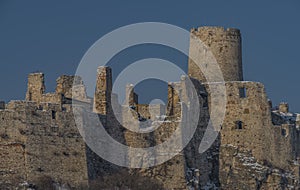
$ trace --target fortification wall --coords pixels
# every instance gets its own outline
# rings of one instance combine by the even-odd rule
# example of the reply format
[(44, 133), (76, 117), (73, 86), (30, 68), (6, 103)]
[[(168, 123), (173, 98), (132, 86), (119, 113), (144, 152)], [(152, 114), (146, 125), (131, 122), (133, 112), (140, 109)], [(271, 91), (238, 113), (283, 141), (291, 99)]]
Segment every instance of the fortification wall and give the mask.
[(261, 159), (265, 159), (265, 157), (268, 153), (269, 148), (265, 147), (265, 141), (271, 141), (268, 136), (265, 136), (268, 130), (271, 123), (270, 118), (270, 111), (268, 107), (266, 96), (263, 85), (259, 83), (251, 82), (226, 82), (227, 99), (226, 112), (225, 119), (222, 126), (221, 135), (221, 144), (231, 144), (235, 146), (242, 147), (246, 149), (251, 149), (254, 155)]
[(1, 176), (1, 183), (21, 184), (25, 181), (33, 183), (45, 177), (50, 177), (57, 182), (68, 182), (70, 186), (77, 187), (81, 184), (86, 185), (88, 181), (88, 174), (85, 143), (83, 141), (74, 122), (73, 113), (61, 109), (61, 105), (47, 103), (41, 104), (34, 102), (18, 101), (14, 101), (9, 103), (6, 110), (0, 111), (1, 119), (0, 128), (1, 134), (0, 146), (2, 150), (7, 156), (1, 157), (1, 167), (11, 172), (3, 172), (3, 178)]
[[(188, 187), (203, 187), (211, 185), (217, 187), (219, 184), (217, 176), (219, 171), (218, 164), (219, 159), (218, 156), (219, 137), (210, 149), (204, 153), (199, 153), (198, 148), (205, 132), (209, 117), (208, 108), (206, 108), (200, 112), (198, 126), (194, 136), (185, 148), (176, 156), (165, 163), (148, 169), (141, 169), (143, 170), (134, 169), (133, 172), (158, 180), (163, 184), (166, 189), (179, 188), (185, 189)], [(125, 131), (125, 138), (126, 144), (130, 146), (144, 148), (163, 143), (169, 139), (174, 134), (176, 130), (188, 130), (189, 124), (188, 124), (193, 118), (186, 114), (186, 109), (192, 109), (183, 103), (183, 100), (188, 103), (191, 96), (199, 97), (199, 103), (202, 108), (207, 99), (204, 88), (201, 84), (196, 85), (198, 94), (191, 95), (190, 93), (192, 93), (188, 87), (186, 77), (182, 77), (180, 82), (169, 83), (168, 88), (168, 103), (166, 108), (156, 105), (146, 105), (135, 102), (135, 106), (131, 109), (125, 109), (129, 105), (124, 105), (123, 121), (126, 125), (135, 126), (137, 129), (142, 126), (144, 121), (138, 122), (139, 116), (148, 119), (151, 117), (151, 106), (155, 106), (153, 109), (155, 113), (162, 113), (162, 109), (166, 110), (166, 112), (163, 120), (154, 122), (151, 124), (160, 126), (153, 132), (144, 134), (139, 134), (129, 131), (130, 130)], [(150, 155), (142, 155), (137, 159), (131, 160), (134, 163), (144, 164), (148, 162), (155, 162), (155, 160), (149, 160)], [(154, 152), (157, 159), (161, 158), (173, 153), (167, 149), (162, 152)], [(132, 98), (134, 90), (132, 85), (129, 93), (126, 94)], [(135, 156), (136, 156), (135, 152), (128, 153), (129, 160)], [(175, 143), (181, 143), (177, 140)]]
[[(124, 136), (126, 145), (139, 148), (148, 148), (162, 143), (169, 139), (176, 129), (181, 130), (181, 122), (180, 118), (181, 114), (179, 99), (178, 95), (173, 88), (176, 85), (170, 85), (169, 88), (168, 101), (167, 110), (173, 110), (168, 112), (164, 120), (158, 120), (157, 116), (161, 116), (166, 114), (166, 108), (161, 105), (154, 105), (138, 104), (138, 96), (134, 91), (133, 85), (127, 85), (126, 92), (126, 99), (122, 114), (123, 122), (125, 126), (135, 127), (136, 130), (152, 122), (150, 125), (159, 127), (154, 131), (149, 133), (136, 133), (129, 130), (124, 130)], [(187, 188), (185, 177), (185, 158), (183, 152), (181, 153), (165, 163), (154, 167), (142, 169), (131, 169), (131, 171), (158, 181), (167, 189), (175, 189), (173, 188), (183, 189)], [(148, 164), (157, 162), (160, 159), (172, 153), (167, 150), (163, 152), (152, 152), (137, 156), (136, 152), (133, 150), (128, 152), (128, 160), (132, 163), (132, 167), (138, 163), (140, 167)], [(156, 159), (149, 159), (155, 154)], [(180, 83), (176, 84), (179, 88)], [(170, 142), (173, 143), (181, 143), (179, 142)]]
[(232, 145), (222, 145), (220, 152), (220, 158), (222, 158), (220, 165), (221, 170), (220, 171), (221, 189), (243, 189), (247, 190), (258, 189), (297, 189), (299, 186), (299, 166), (291, 164), (294, 168), (288, 171), (285, 171), (281, 169), (268, 164), (261, 163), (252, 155), (251, 151), (244, 151)]
[[(226, 112), (225, 118), (221, 130), (221, 145), (229, 144), (238, 147), (242, 150), (250, 150), (254, 157), (260, 161), (264, 161), (283, 169), (287, 169), (289, 166), (289, 162), (295, 159), (295, 147), (293, 147), (297, 139), (295, 133), (293, 126), (274, 126), (272, 123), (270, 106), (266, 95), (264, 87), (261, 83), (251, 82), (226, 82), (227, 99)], [(285, 136), (282, 132), (283, 128), (286, 132)]]
[[(193, 138), (182, 152), (164, 164), (146, 169), (133, 169), (128, 172), (128, 176), (131, 172), (159, 181), (166, 189), (179, 188), (185, 189), (188, 185), (193, 187), (212, 185), (217, 187), (221, 184), (230, 185), (224, 172), (238, 170), (241, 165), (235, 165), (224, 152), (224, 145), (237, 147), (239, 151), (251, 154), (260, 165), (268, 164), (283, 169), (290, 169), (294, 166), (290, 165), (299, 153), (299, 130), (293, 125), (285, 124), (278, 126), (272, 125), (270, 105), (268, 101), (263, 84), (252, 82), (226, 82), (227, 98), (226, 116), (219, 136), (211, 148), (202, 154), (198, 153), (198, 148), (206, 129), (207, 123), (210, 117), (210, 99), (208, 95), (210, 90), (206, 84), (202, 85), (199, 81), (194, 81), (198, 94), (201, 110), (198, 126)], [(0, 172), (2, 183), (11, 184), (26, 181), (33, 182), (43, 176), (49, 176), (57, 182), (67, 182), (71, 185), (76, 186), (82, 184), (87, 184), (89, 179), (94, 179), (102, 175), (111, 175), (121, 170), (121, 168), (105, 161), (87, 148), (76, 127), (70, 105), (61, 103), (38, 102), (42, 99), (35, 99), (38, 101), (13, 101), (7, 104), (4, 109), (0, 109), (0, 148), (2, 153), (14, 158), (18, 162), (13, 163), (6, 157), (1, 158)], [(166, 109), (166, 114), (163, 121), (156, 121), (155, 125), (161, 126), (153, 132), (144, 134), (138, 134), (123, 128), (112, 113), (111, 101), (109, 97), (113, 97), (113, 101), (117, 100), (117, 96), (111, 93), (111, 72), (109, 68), (102, 68), (98, 74), (97, 88), (94, 105), (102, 114), (89, 113), (83, 122), (89, 122), (94, 116), (102, 121), (107, 132), (115, 139), (128, 146), (146, 148), (165, 142), (177, 129), (184, 130), (189, 124), (182, 126), (183, 121), (189, 121), (189, 115), (182, 115), (189, 106), (182, 103), (180, 97), (186, 100), (191, 96), (184, 78), (179, 82), (168, 84), (168, 103)], [(134, 106), (124, 105), (121, 114), (122, 122), (131, 126), (141, 127), (140, 117), (147, 119), (151, 117), (149, 105), (138, 104), (133, 87), (128, 95), (132, 95)], [(149, 159), (152, 155), (142, 155), (138, 158), (135, 157), (136, 152), (127, 152), (128, 158), (133, 164), (140, 163), (141, 165), (157, 161)], [(169, 150), (162, 152), (153, 152), (157, 158), (170, 154)], [(160, 115), (163, 107), (154, 105), (154, 111)], [(86, 109), (92, 112), (90, 104), (85, 103)], [(65, 93), (71, 92), (69, 87), (63, 87)], [(64, 96), (63, 91), (55, 93)], [(235, 180), (235, 176), (231, 176), (230, 180)]]
[(0, 110), (0, 155), (1, 153), (0, 162), (0, 188), (10, 188), (14, 187), (14, 185), (24, 181), (26, 178), (26, 170), (24, 170), (26, 162), (25, 153), (25, 143), (24, 138), (21, 137), (18, 130), (26, 126), (20, 122), (19, 122), (21, 118), (13, 111), (5, 110)]

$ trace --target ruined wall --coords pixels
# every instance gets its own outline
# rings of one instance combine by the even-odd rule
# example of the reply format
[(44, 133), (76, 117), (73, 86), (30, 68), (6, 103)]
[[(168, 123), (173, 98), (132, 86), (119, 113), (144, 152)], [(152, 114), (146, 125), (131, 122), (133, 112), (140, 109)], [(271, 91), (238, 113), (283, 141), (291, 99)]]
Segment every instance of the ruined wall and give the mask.
[(3, 179), (1, 176), (1, 183), (21, 184), (25, 181), (32, 183), (36, 182), (44, 177), (50, 177), (57, 182), (68, 183), (72, 187), (77, 187), (82, 184), (87, 184), (88, 180), (87, 171), (87, 161), (85, 153), (85, 144), (78, 131), (74, 122), (72, 112), (67, 112), (63, 110), (59, 104), (40, 104), (32, 102), (16, 101), (8, 103), (8, 109), (1, 112), (3, 119), (0, 126), (2, 136), (0, 142), (1, 152), (8, 155), (1, 157), (1, 168), (7, 168), (11, 173), (3, 173)]
[[(193, 137), (186, 147), (176, 156), (165, 163), (148, 169), (133, 169), (132, 172), (140, 174), (159, 181), (163, 184), (165, 189), (186, 189), (190, 187), (197, 189), (219, 187), (218, 175), (219, 169), (218, 165), (219, 159), (218, 154), (219, 140), (218, 138), (211, 148), (204, 153), (199, 153), (198, 148), (206, 129), (207, 123), (209, 118), (208, 107), (206, 107), (199, 116), (199, 122), (195, 133)], [(125, 131), (125, 140), (127, 145), (134, 147), (141, 147), (143, 148), (163, 143), (171, 137), (175, 132), (175, 130), (189, 130), (189, 121), (195, 119), (186, 114), (187, 109), (191, 109), (190, 106), (184, 104), (183, 101), (187, 103), (192, 96), (199, 98), (199, 103), (202, 108), (208, 98), (204, 91), (204, 87), (200, 84), (196, 87), (197, 94), (192, 94), (186, 81), (187, 77), (182, 76), (180, 82), (173, 83), (169, 83), (168, 88), (168, 103), (166, 108), (159, 105), (151, 105), (137, 104), (136, 109), (124, 109), (123, 118), (125, 125), (135, 126), (136, 128), (143, 127), (143, 122), (151, 122), (151, 120), (156, 120), (150, 115), (151, 110), (158, 115), (162, 116), (155, 119), (158, 121), (152, 121), (151, 127), (155, 125), (159, 126), (154, 132), (143, 134), (138, 134), (128, 130)], [(148, 158), (152, 155), (142, 155), (137, 159), (132, 159), (130, 155), (136, 156), (135, 152), (129, 153), (128, 159), (135, 163), (139, 163), (142, 165), (146, 163), (155, 161)], [(154, 152), (157, 159), (173, 153), (168, 149), (161, 152)], [(138, 120), (141, 117), (147, 120), (138, 121)], [(132, 86), (131, 91), (135, 91)], [(128, 93), (127, 96), (133, 95)], [(180, 143), (179, 141), (172, 143)]]
[(31, 181), (42, 175), (51, 176), (56, 181), (68, 182), (71, 186), (76, 187), (83, 183), (87, 183), (88, 178), (87, 173), (87, 161), (85, 153), (85, 144), (79, 133), (74, 121), (73, 112), (67, 112), (63, 109), (61, 109), (59, 104), (54, 104), (49, 106), (47, 110), (35, 110), (35, 107), (31, 108), (32, 107), (27, 108), (27, 117), (26, 121), (30, 123), (31, 129), (26, 131), (27, 136), (27, 145), (29, 154), (28, 157), (28, 180)]
[[(262, 84), (253, 82), (226, 82), (227, 98), (226, 115), (221, 131), (221, 144), (230, 144), (244, 150), (250, 150), (255, 158), (262, 161), (267, 161), (281, 168), (287, 168), (291, 160), (295, 159), (295, 153), (292, 146), (294, 137), (293, 135), (282, 135), (280, 128), (287, 128), (283, 126), (273, 126), (271, 118), (271, 112), (266, 95), (264, 87)], [(288, 127), (286, 130), (289, 131)]]
[(19, 138), (19, 128), (21, 129), (26, 126), (19, 121), (20, 117), (13, 111), (5, 110), (0, 110), (0, 155), (1, 153), (0, 162), (0, 187), (14, 187), (14, 185), (26, 180), (26, 171), (24, 170), (26, 162), (25, 155), (25, 147), (24, 138)]
[[(72, 187), (77, 187), (80, 185), (86, 185), (88, 181), (88, 173), (85, 143), (81, 137), (75, 124), (71, 105), (62, 103), (66, 102), (66, 98), (72, 99), (72, 86), (74, 81), (75, 86), (79, 85), (83, 86), (78, 91), (82, 98), (88, 102), (83, 84), (80, 78), (69, 76), (62, 76), (57, 81), (56, 93), (49, 93), (45, 94), (44, 74), (40, 73), (33, 73), (28, 76), (28, 87), (26, 95), (26, 101), (12, 101), (7, 104), (5, 109), (1, 113), (3, 117), (0, 127), (2, 136), (0, 145), (3, 153), (12, 157), (3, 157), (1, 161), (1, 167), (8, 168), (11, 173), (3, 172), (3, 178), (1, 178), (1, 183), (11, 183), (12, 187), (25, 182), (34, 183), (43, 178), (50, 177), (55, 181), (61, 183), (67, 183)], [(13, 157), (15, 157), (15, 162), (20, 166), (15, 166), (9, 163)]]
[(68, 98), (72, 98), (72, 88), (73, 84), (76, 85), (78, 85), (83, 84), (81, 78), (77, 76), (72, 76), (62, 75), (56, 80), (57, 84), (56, 89), (56, 93), (59, 94), (59, 93), (64, 94), (64, 96)]
[(269, 140), (268, 144), (272, 142), (266, 134), (269, 129), (271, 124), (270, 117), (270, 111), (268, 108), (266, 96), (263, 85), (259, 83), (251, 82), (226, 82), (227, 100), (225, 120), (224, 120), (221, 131), (221, 144), (231, 144), (243, 148), (252, 150), (254, 155), (261, 159), (265, 159), (268, 154), (269, 150), (264, 144)]
[(41, 98), (45, 91), (44, 76), (44, 74), (42, 73), (31, 73), (33, 74), (29, 74), (28, 79), (28, 83), (26, 96), (26, 100), (29, 101), (40, 101)]
[(60, 104), (65, 103), (71, 103), (71, 99), (87, 102), (89, 103), (91, 101), (87, 96), (85, 87), (81, 78), (77, 76), (70, 76), (64, 75), (59, 77), (56, 81), (57, 81), (56, 92), (54, 93), (45, 93), (44, 74), (42, 73), (34, 73), (28, 75), (28, 86), (26, 96), (26, 101), (45, 102), (56, 103)]
[(72, 99), (81, 101), (90, 102), (91, 100), (87, 97), (86, 90), (86, 89), (80, 76), (72, 76), (62, 75), (56, 80), (57, 84), (56, 89), (56, 94), (62, 94), (64, 98), (68, 99)]
[(151, 105), (145, 104), (138, 104), (137, 107), (137, 109), (140, 114), (143, 118), (150, 119), (154, 120), (161, 116), (166, 115), (166, 106), (161, 104), (149, 104)]
[(126, 93), (124, 106), (126, 106), (136, 111), (139, 115), (139, 117), (143, 118), (144, 119), (156, 119), (153, 117), (158, 116), (165, 115), (166, 113), (166, 106), (159, 104), (150, 104), (152, 105), (146, 104), (139, 104), (138, 99), (138, 94), (135, 93), (133, 84), (127, 84), (126, 87)]
[(166, 113), (169, 117), (180, 117), (181, 111), (180, 107), (181, 107), (179, 102), (181, 101), (180, 98), (181, 97), (180, 94), (181, 90), (180, 90), (182, 87), (182, 83), (178, 82), (177, 83), (173, 82), (169, 82), (171, 83), (168, 83), (168, 99)]
[[(292, 171), (294, 167), (291, 163), (294, 163), (297, 154), (296, 147), (299, 141), (298, 133), (294, 125), (285, 124), (280, 126), (274, 126), (272, 122), (270, 106), (263, 85), (255, 82), (225, 82), (227, 94), (227, 101), (225, 117), (220, 133), (220, 141), (219, 154), (219, 177), (221, 188), (226, 189), (230, 188), (241, 189), (251, 189), (255, 188), (260, 189), (263, 187), (279, 187), (284, 177), (276, 178), (277, 174), (272, 175), (268, 171), (277, 168), (281, 171)], [(251, 171), (249, 176), (247, 172), (243, 173), (249, 167), (255, 167), (256, 164), (259, 167), (269, 167), (265, 172), (269, 177), (262, 177), (259, 171)], [(230, 147), (234, 147), (248, 156), (242, 159), (240, 153), (232, 153)], [(256, 160), (249, 166), (242, 162), (249, 157)], [(296, 184), (298, 183), (291, 181), (290, 184)], [(210, 105), (210, 98), (208, 98), (208, 105)], [(206, 86), (208, 93), (211, 90)], [(269, 180), (275, 180), (272, 182), (266, 182)], [(278, 174), (283, 176), (286, 174)], [(296, 175), (294, 173), (290, 175)]]
[(224, 189), (243, 189), (247, 190), (258, 189), (298, 189), (300, 184), (299, 183), (299, 165), (295, 164), (291, 164), (293, 169), (286, 171), (268, 164), (260, 162), (252, 155), (251, 151), (244, 151), (235, 146), (229, 144), (225, 144), (221, 146), (220, 154), (220, 158), (222, 158), (222, 162), (220, 162), (220, 168), (223, 170), (220, 170), (221, 188)]
[[(117, 95), (112, 93), (112, 70), (108, 67), (98, 67), (96, 89), (93, 104), (86, 95), (84, 86), (80, 77), (62, 76), (57, 79), (56, 93), (45, 93), (44, 76), (41, 72), (28, 75), (28, 89), (26, 95), (26, 101), (13, 101), (8, 104), (0, 103), (0, 185), (7, 187), (13, 187), (25, 181), (32, 182), (41, 177), (49, 176), (57, 182), (68, 183), (72, 187), (77, 187), (81, 184), (86, 184), (91, 180), (111, 175), (113, 180), (114, 175), (124, 170), (127, 175), (137, 174), (160, 182), (165, 189), (186, 189), (190, 187), (197, 189), (277, 189), (284, 188), (291, 189), (299, 187), (299, 165), (296, 158), (300, 156), (300, 145), (299, 118), (294, 123), (290, 123), (280, 116), (272, 118), (270, 102), (267, 98), (263, 84), (253, 82), (243, 82), (240, 31), (236, 29), (226, 29), (219, 27), (202, 27), (191, 31), (193, 37), (201, 39), (212, 52), (216, 58), (224, 76), (227, 93), (227, 102), (225, 119), (219, 135), (212, 146), (205, 153), (199, 153), (198, 149), (206, 130), (210, 115), (210, 90), (207, 83), (202, 84), (205, 78), (193, 61), (189, 59), (189, 74), (196, 88), (197, 94), (191, 94), (186, 83), (187, 76), (183, 76), (179, 82), (168, 83), (168, 102), (166, 107), (159, 105), (147, 105), (138, 103), (138, 96), (131, 85), (126, 87), (126, 98), (125, 105), (119, 105)], [(108, 134), (120, 143), (133, 147), (146, 148), (165, 142), (178, 128), (181, 133), (185, 130), (189, 130), (192, 118), (185, 111), (192, 108), (188, 98), (196, 96), (199, 100), (201, 110), (197, 128), (193, 137), (183, 151), (165, 163), (146, 169), (125, 169), (108, 162), (96, 155), (84, 142), (78, 131), (74, 121), (71, 103), (75, 97), (77, 105), (87, 109), (81, 119), (82, 125), (86, 124), (96, 128), (91, 133), (97, 133), (97, 127), (102, 127), (93, 120), (101, 121)], [(136, 157), (136, 151), (130, 150), (124, 160), (129, 160), (132, 166), (142, 166), (172, 153), (168, 148), (160, 152), (153, 152)], [(139, 129), (146, 126), (159, 126), (155, 131), (147, 133), (137, 133), (123, 127), (122, 124)], [(280, 112), (288, 115), (288, 108), (286, 104), (282, 104), (278, 107)], [(200, 61), (209, 63), (209, 58), (199, 56)], [(112, 114), (112, 105), (119, 110)], [(112, 151), (107, 148), (106, 151), (109, 155)], [(183, 143), (181, 139), (173, 143)], [(155, 154), (156, 159), (150, 159)], [(104, 147), (107, 142), (102, 142)]]
[[(298, 166), (292, 164), (299, 153), (299, 130), (292, 124), (284, 123), (275, 127), (272, 123), (270, 106), (263, 84), (252, 82), (226, 82), (227, 98), (226, 116), (219, 136), (211, 148), (204, 153), (200, 154), (198, 148), (206, 129), (207, 123), (210, 117), (209, 111), (210, 99), (208, 95), (210, 91), (206, 84), (202, 85), (198, 80), (193, 80), (201, 108), (201, 112), (197, 129), (191, 141), (180, 154), (163, 164), (145, 169), (127, 169), (128, 175), (137, 174), (157, 181), (167, 189), (177, 188), (182, 189), (189, 187), (199, 188), (218, 187), (226, 189), (233, 187), (243, 188), (246, 183), (249, 187), (257, 187), (258, 182), (260, 188), (278, 187), (282, 180), (289, 180), (288, 184), (298, 184), (294, 181), (297, 177), (296, 172), (289, 174), (296, 177), (290, 178), (283, 177), (289, 169), (297, 171)], [(61, 103), (40, 102), (46, 94), (41, 94), (42, 96), (34, 101), (13, 101), (6, 105), (0, 111), (0, 145), (1, 153), (7, 155), (1, 158), (0, 167), (1, 183), (6, 185), (20, 183), (24, 181), (34, 181), (42, 176), (49, 176), (58, 182), (68, 183), (73, 187), (88, 183), (89, 180), (95, 179), (101, 176), (113, 175), (124, 169), (102, 159), (86, 146), (75, 125), (71, 105)], [(84, 104), (91, 114), (85, 117), (85, 122), (95, 116), (102, 121), (107, 132), (115, 139), (121, 143), (133, 147), (147, 148), (164, 142), (172, 135), (176, 129), (184, 130), (190, 124), (182, 125), (182, 121), (189, 121), (189, 114), (182, 117), (185, 109), (189, 109), (189, 105), (183, 104), (181, 98), (188, 100), (192, 96), (188, 90), (185, 76), (178, 82), (168, 84), (168, 106), (164, 109), (161, 105), (140, 105), (133, 97), (135, 108), (128, 105), (118, 105), (116, 95), (111, 93), (111, 70), (107, 68), (100, 68), (98, 75), (94, 107), (103, 114), (92, 113), (91, 107), (88, 103)], [(122, 108), (120, 114), (123, 124), (139, 128), (143, 126), (143, 122), (151, 120), (151, 106), (160, 120), (150, 123), (160, 127), (153, 132), (141, 134), (124, 129), (112, 113), (111, 106), (111, 99), (116, 106)], [(259, 171), (253, 171), (255, 176), (249, 176), (245, 171), (251, 168), (242, 161), (252, 157), (256, 160), (251, 164), (269, 168), (264, 171), (267, 177), (260, 177)], [(152, 155), (142, 155), (138, 158), (134, 158), (136, 152), (127, 152), (129, 162), (142, 165), (156, 160), (149, 159)], [(71, 79), (67, 77), (57, 88), (61, 88), (56, 94), (70, 93)], [(153, 152), (157, 158), (170, 154), (169, 150), (162, 152)], [(243, 179), (239, 179), (236, 172), (243, 168)], [(238, 152), (232, 153), (227, 149), (232, 146), (237, 148)], [(133, 88), (127, 95), (136, 96)], [(269, 172), (277, 168), (283, 172)], [(16, 162), (12, 163), (11, 157), (14, 157)], [(30, 89), (35, 89), (38, 85), (34, 86)], [(241, 153), (247, 156), (241, 157)], [(140, 121), (141, 117), (146, 120)], [(70, 85), (61, 85), (65, 83)]]
[[(222, 72), (225, 81), (243, 81), (242, 63), (241, 40), (241, 35), (239, 30), (231, 28), (225, 29), (222, 27), (200, 27), (197, 29), (191, 29), (191, 38), (198, 38), (205, 44), (215, 57), (218, 64)], [(205, 53), (202, 57), (203, 53), (198, 52), (200, 53), (194, 54), (196, 58), (194, 61), (190, 59), (189, 60), (188, 72), (190, 77), (197, 79), (201, 81), (206, 81), (206, 79), (200, 70), (195, 63), (198, 59), (203, 61), (199, 61), (208, 64), (212, 61)], [(194, 51), (192, 43), (190, 47), (190, 52)]]
[(134, 88), (133, 84), (127, 84), (126, 86), (126, 90), (125, 105), (130, 105), (128, 106), (136, 107), (136, 106), (138, 103), (138, 95), (134, 92)]
[[(160, 144), (166, 141), (175, 131), (177, 129), (182, 127), (180, 118), (181, 112), (178, 94), (175, 93), (175, 90), (170, 90), (168, 97), (168, 102), (167, 109), (175, 110), (166, 115), (166, 108), (161, 105), (151, 105), (139, 104), (133, 96), (137, 96), (134, 92), (133, 86), (128, 86), (126, 93), (126, 99), (131, 101), (125, 101), (132, 103), (123, 105), (123, 114), (122, 116), (124, 125), (134, 127), (137, 129), (145, 127), (151, 127), (155, 126), (158, 127), (155, 131), (147, 133), (136, 133), (127, 129), (124, 132), (125, 144), (132, 147), (147, 148)], [(182, 151), (180, 154), (163, 164), (149, 168), (139, 169), (130, 169), (131, 173), (133, 173), (148, 177), (151, 179), (159, 181), (166, 189), (187, 189), (185, 171), (186, 167), (184, 155)], [(142, 166), (150, 163), (154, 163), (160, 158), (170, 154), (169, 149), (162, 152), (152, 152), (137, 156), (136, 152), (132, 151), (128, 151), (128, 159), (132, 164), (132, 166)], [(155, 155), (155, 159), (149, 159)], [(173, 88), (171, 85), (169, 88)]]
[(111, 68), (107, 67), (99, 67), (97, 70), (97, 79), (95, 92), (94, 99), (94, 112), (100, 114), (104, 115), (108, 114), (108, 112), (111, 100), (112, 84), (112, 77)]
[(61, 103), (62, 101), (62, 96), (61, 94), (49, 93), (45, 94), (45, 89), (46, 89), (44, 81), (44, 74), (42, 73), (33, 73), (28, 75), (28, 84), (26, 96), (26, 101), (44, 102)]

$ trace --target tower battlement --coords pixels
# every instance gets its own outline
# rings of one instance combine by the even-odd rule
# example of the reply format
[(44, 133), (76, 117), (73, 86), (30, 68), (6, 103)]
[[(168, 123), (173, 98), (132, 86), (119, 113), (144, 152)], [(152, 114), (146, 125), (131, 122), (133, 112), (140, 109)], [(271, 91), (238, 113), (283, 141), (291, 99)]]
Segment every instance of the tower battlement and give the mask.
[(211, 34), (223, 36), (235, 36), (240, 38), (241, 36), (240, 30), (236, 28), (227, 28), (215, 26), (201, 26), (203, 27), (193, 28), (191, 29), (191, 33), (196, 34)]

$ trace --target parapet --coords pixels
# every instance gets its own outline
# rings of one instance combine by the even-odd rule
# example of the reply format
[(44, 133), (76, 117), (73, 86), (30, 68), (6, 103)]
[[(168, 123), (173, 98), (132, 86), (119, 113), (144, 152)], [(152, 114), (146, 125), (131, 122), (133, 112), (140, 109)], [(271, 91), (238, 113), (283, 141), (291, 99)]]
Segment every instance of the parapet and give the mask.
[(191, 29), (191, 32), (195, 34), (204, 34), (204, 33), (216, 35), (222, 35), (235, 36), (240, 37), (240, 30), (236, 28), (227, 28), (216, 26), (201, 26), (203, 27), (198, 27), (196, 30), (195, 28)]

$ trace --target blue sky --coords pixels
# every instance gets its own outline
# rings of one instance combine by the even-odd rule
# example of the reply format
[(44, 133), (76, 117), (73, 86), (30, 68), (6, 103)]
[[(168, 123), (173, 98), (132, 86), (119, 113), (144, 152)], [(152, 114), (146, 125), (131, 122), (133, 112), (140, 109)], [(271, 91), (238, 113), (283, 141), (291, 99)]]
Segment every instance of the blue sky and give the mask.
[[(300, 39), (300, 2), (296, 0), (286, 1), (218, 1), (214, 0), (208, 1), (137, 1), (133, 0), (123, 1), (46, 1), (30, 0), (26, 1), (0, 0), (0, 62), (1, 66), (0, 73), (1, 78), (0, 83), (1, 87), (0, 99), (7, 101), (14, 99), (24, 99), (28, 72), (41, 71), (46, 74), (46, 84), (48, 91), (53, 91), (55, 87), (55, 81), (57, 77), (63, 74), (73, 75), (83, 55), (92, 44), (105, 34), (121, 26), (141, 22), (164, 22), (179, 26), (188, 30), (193, 27), (208, 25), (240, 28), (243, 40), (243, 56), (244, 76), (245, 80), (259, 81), (265, 85), (269, 97), (276, 104), (282, 101), (289, 102), (293, 111), (300, 112), (300, 101), (298, 101), (299, 87), (299, 76), (300, 64), (298, 60)], [(136, 51), (140, 58), (147, 58), (149, 52), (158, 57), (163, 57), (168, 50), (157, 53), (142, 48)], [(121, 66), (115, 66), (117, 71), (132, 60), (126, 56), (117, 60), (124, 60)], [(184, 68), (187, 61), (179, 56), (176, 62)], [(176, 57), (170, 54), (169, 59)]]

